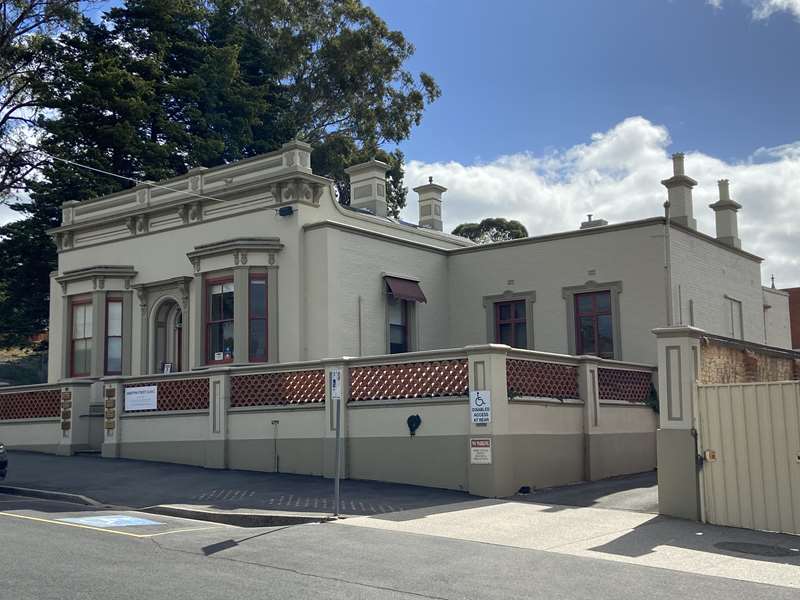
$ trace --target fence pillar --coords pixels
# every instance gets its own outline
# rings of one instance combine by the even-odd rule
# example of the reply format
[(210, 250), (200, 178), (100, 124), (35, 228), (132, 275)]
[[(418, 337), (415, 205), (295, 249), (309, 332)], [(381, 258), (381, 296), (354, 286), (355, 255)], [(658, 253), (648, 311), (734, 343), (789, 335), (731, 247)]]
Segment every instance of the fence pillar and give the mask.
[(91, 388), (89, 383), (83, 384), (66, 384), (61, 389), (61, 437), (56, 451), (58, 455), (70, 456), (76, 451), (89, 449), (89, 419), (80, 417), (89, 415), (90, 394)]
[(103, 392), (104, 410), (104, 436), (101, 451), (101, 456), (105, 458), (118, 458), (120, 455), (120, 446), (122, 439), (122, 433), (120, 427), (120, 416), (124, 409), (124, 389), (121, 383), (113, 380), (104, 380)]
[(334, 478), (336, 473), (336, 403), (332, 395), (331, 377), (334, 372), (341, 371), (341, 413), (340, 417), (342, 441), (341, 450), (342, 478), (347, 478), (349, 474), (347, 448), (348, 424), (347, 411), (349, 396), (349, 370), (346, 358), (323, 360), (325, 375), (325, 416), (323, 428), (323, 475), (327, 478)]
[(227, 468), (227, 441), (228, 409), (230, 405), (230, 375), (226, 372), (209, 376), (209, 436), (206, 446), (205, 460), (204, 467), (209, 468)]
[(700, 340), (704, 332), (696, 328), (685, 326), (655, 329), (658, 351), (659, 426), (657, 438), (659, 508), (660, 514), (694, 520), (700, 520), (700, 495), (696, 437), (697, 427), (695, 410), (701, 347)]
[(593, 452), (593, 444), (595, 436), (600, 433), (600, 403), (598, 383), (598, 360), (583, 356), (580, 360), (578, 367), (578, 384), (580, 398), (583, 402), (584, 468), (584, 480), (591, 481), (602, 478), (594, 460), (597, 456), (597, 452)]
[[(501, 345), (466, 346), (469, 374), (469, 391), (489, 391), (491, 404), (491, 422), (487, 424), (473, 424), (469, 405), (467, 417), (469, 425), (469, 433), (464, 451), (467, 455), (468, 479), (469, 492), (478, 496), (491, 497), (504, 497), (516, 493), (513, 474), (513, 442), (509, 425), (510, 421), (506, 372), (506, 358), (509, 347)], [(488, 438), (491, 450), (491, 464), (474, 464), (472, 444)]]

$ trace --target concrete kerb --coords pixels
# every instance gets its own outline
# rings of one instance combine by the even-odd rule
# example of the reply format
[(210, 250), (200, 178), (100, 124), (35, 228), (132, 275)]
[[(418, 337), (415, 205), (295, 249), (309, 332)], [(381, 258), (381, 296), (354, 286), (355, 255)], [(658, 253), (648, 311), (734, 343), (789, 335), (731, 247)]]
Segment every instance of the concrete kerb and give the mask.
[(109, 506), (86, 496), (70, 493), (11, 486), (0, 485), (0, 493), (4, 494), (37, 498), (51, 500), (100, 508), (106, 508)]
[(13, 486), (0, 486), (0, 493), (4, 494), (49, 500), (91, 507), (100, 510), (110, 510), (140, 512), (223, 524), (241, 527), (267, 527), (319, 523), (335, 520), (335, 517), (325, 513), (293, 513), (237, 510), (227, 511), (211, 510), (181, 505), (159, 505), (141, 508), (105, 504), (83, 495)]

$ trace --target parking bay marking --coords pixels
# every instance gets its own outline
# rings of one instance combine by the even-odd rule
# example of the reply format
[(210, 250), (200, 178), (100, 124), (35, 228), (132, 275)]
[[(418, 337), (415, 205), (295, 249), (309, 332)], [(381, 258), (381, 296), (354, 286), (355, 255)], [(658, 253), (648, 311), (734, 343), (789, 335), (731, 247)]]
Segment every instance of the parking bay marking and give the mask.
[(225, 527), (219, 525), (204, 527), (188, 528), (150, 534), (139, 534), (121, 531), (95, 526), (58, 520), (16, 514), (7, 512), (0, 512), (0, 516), (15, 518), (70, 527), (74, 527), (136, 538), (148, 538), (175, 533), (198, 531), (202, 530), (219, 529)]

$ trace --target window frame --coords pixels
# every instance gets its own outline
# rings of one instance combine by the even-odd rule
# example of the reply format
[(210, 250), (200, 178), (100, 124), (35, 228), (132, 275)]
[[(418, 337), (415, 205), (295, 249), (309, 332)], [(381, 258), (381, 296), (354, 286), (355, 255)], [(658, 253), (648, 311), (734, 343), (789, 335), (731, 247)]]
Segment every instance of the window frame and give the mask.
[[(742, 301), (726, 294), (724, 297), (726, 302), (727, 316), (726, 314), (730, 333), (725, 332), (732, 339), (744, 340), (744, 309)], [(738, 308), (738, 323), (736, 316), (734, 308)], [(739, 330), (739, 336), (737, 337), (736, 333), (737, 325)]]
[[(210, 340), (209, 330), (212, 324), (230, 322), (233, 324), (235, 341), (236, 292), (234, 277), (232, 274), (228, 275), (206, 278), (204, 282), (204, 304), (203, 317), (204, 335), (204, 365), (213, 365), (228, 364), (234, 362), (234, 358), (236, 350), (235, 342), (231, 358), (224, 358), (220, 360), (213, 360), (209, 358)], [(234, 285), (234, 309), (232, 318), (215, 321), (210, 321), (211, 311), (211, 298), (210, 289), (212, 285), (230, 283)]]
[[(269, 317), (270, 311), (268, 274), (264, 272), (250, 271), (248, 278), (248, 311), (247, 328), (248, 350), (248, 360), (252, 363), (265, 363), (269, 362), (269, 351), (270, 347), (269, 340)], [(251, 339), (252, 323), (255, 321), (264, 321), (264, 343), (265, 343), (263, 359), (254, 359), (251, 353)], [(265, 313), (263, 317), (253, 317), (252, 287), (252, 282), (255, 280), (264, 280), (264, 291)]]
[[(494, 343), (503, 344), (501, 340), (500, 331), (501, 325), (511, 325), (511, 340), (516, 341), (517, 326), (521, 324), (525, 326), (526, 338), (525, 347), (520, 349), (527, 349), (528, 345), (528, 340), (527, 329), (528, 325), (527, 312), (527, 301), (523, 298), (517, 298), (519, 299), (501, 300), (494, 302), (494, 324), (495, 330)], [(510, 318), (505, 320), (501, 319), (501, 308), (506, 305), (510, 307)], [(515, 318), (516, 308), (518, 304), (522, 304), (522, 318)], [(520, 348), (512, 344), (508, 344), (511, 348)]]
[(612, 326), (613, 360), (624, 360), (622, 340), (622, 325), (620, 296), (623, 292), (623, 281), (596, 282), (592, 279), (581, 285), (562, 287), (562, 297), (565, 302), (565, 319), (567, 335), (567, 352), (572, 355), (577, 355), (577, 333), (576, 306), (575, 297), (580, 294), (592, 292), (599, 292), (606, 291), (610, 292)]
[[(124, 305), (124, 301), (122, 297), (114, 296), (106, 296), (105, 305), (104, 344), (104, 358), (103, 367), (105, 375), (122, 375), (124, 368), (124, 334), (125, 330)], [(113, 338), (118, 338), (120, 341), (120, 371), (109, 371), (108, 366), (108, 341)], [(120, 336), (109, 336), (109, 304), (118, 303), (120, 306)]]
[(486, 327), (486, 343), (492, 344), (496, 343), (497, 335), (496, 312), (495, 307), (496, 303), (525, 301), (526, 334), (526, 347), (520, 349), (535, 350), (534, 315), (534, 305), (536, 301), (536, 290), (515, 291), (507, 290), (501, 294), (488, 295), (483, 297), (482, 302), (485, 311)]
[[(90, 351), (87, 372), (77, 372), (75, 369), (75, 344), (76, 340), (74, 333), (75, 307), (80, 306), (88, 306), (92, 313), (94, 312), (93, 299), (90, 297), (75, 297), (70, 299), (69, 306), (69, 369), (70, 377), (74, 378), (91, 376), (92, 366), (92, 354), (95, 350), (93, 347)], [(76, 338), (79, 340), (90, 340), (93, 346), (95, 325), (94, 314), (92, 314), (92, 328), (90, 337)]]
[[(576, 336), (575, 343), (576, 351), (578, 355), (591, 355), (607, 359), (613, 359), (616, 353), (614, 334), (614, 313), (612, 305), (612, 295), (611, 290), (593, 290), (585, 292), (577, 293), (574, 296), (574, 307), (575, 329)], [(610, 320), (611, 338), (611, 342), (612, 348), (609, 356), (605, 356), (600, 353), (600, 342), (598, 318), (602, 316), (608, 316)], [(584, 341), (581, 331), (580, 323), (581, 319), (589, 317), (593, 320), (594, 341), (595, 352), (586, 352), (584, 346)], [(592, 308), (591, 312), (585, 314), (580, 312), (579, 301), (581, 297), (591, 297), (592, 301)], [(602, 295), (608, 298), (608, 308), (602, 311), (597, 308), (597, 298)]]

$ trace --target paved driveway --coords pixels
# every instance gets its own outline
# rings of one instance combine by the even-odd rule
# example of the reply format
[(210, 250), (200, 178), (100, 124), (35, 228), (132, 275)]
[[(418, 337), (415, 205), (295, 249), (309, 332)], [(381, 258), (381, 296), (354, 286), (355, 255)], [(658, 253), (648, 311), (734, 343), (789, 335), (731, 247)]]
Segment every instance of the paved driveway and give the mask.
[(568, 506), (604, 508), (658, 514), (657, 476), (655, 471), (638, 474), (614, 478), (596, 482), (584, 483), (540, 490), (527, 495), (517, 495), (513, 499), (538, 503)]
[[(247, 509), (323, 513), (332, 512), (333, 480), (311, 476), (214, 469), (172, 464), (122, 459), (106, 459), (93, 455), (65, 457), (12, 450), (9, 454), (9, 470), (5, 485), (83, 495), (105, 504), (140, 508), (164, 504), (194, 505), (224, 510)], [(341, 489), (343, 514), (366, 515), (453, 504), (476, 499), (462, 492), (388, 483), (344, 480)]]

